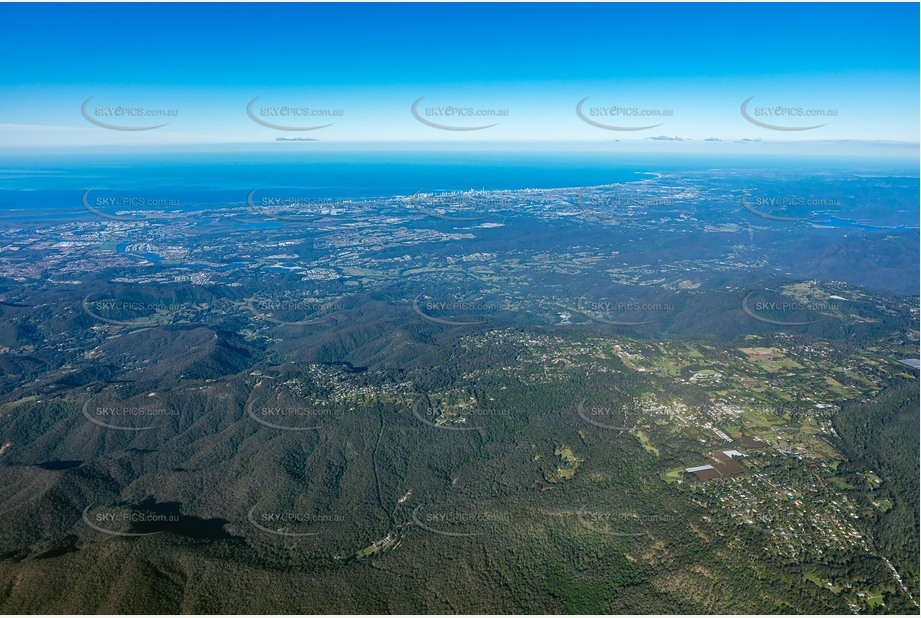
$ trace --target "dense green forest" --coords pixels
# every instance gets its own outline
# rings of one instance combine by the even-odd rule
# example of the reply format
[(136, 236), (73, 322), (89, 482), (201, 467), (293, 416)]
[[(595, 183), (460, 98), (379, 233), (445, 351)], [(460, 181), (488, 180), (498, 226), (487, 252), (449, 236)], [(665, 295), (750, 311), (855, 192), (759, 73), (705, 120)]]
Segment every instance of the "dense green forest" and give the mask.
[(893, 507), (881, 513), (879, 509), (867, 508), (865, 512), (872, 522), (872, 528), (879, 543), (902, 567), (912, 588), (916, 590), (919, 579), (918, 563), (919, 547), (919, 474), (919, 394), (917, 382), (904, 381), (893, 384), (874, 399), (866, 402), (847, 402), (835, 420), (835, 427), (841, 438), (842, 448), (848, 459), (844, 469), (853, 476), (854, 485), (867, 487), (866, 481), (856, 475), (867, 469), (875, 471), (885, 482), (867, 492), (866, 501), (889, 501)]

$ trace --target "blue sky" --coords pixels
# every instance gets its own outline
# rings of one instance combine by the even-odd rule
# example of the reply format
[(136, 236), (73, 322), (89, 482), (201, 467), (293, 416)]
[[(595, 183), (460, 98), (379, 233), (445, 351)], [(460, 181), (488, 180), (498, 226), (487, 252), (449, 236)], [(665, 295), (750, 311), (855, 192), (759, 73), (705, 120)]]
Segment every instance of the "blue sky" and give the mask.
[[(510, 142), (526, 140), (653, 142), (664, 136), (694, 140), (884, 140), (919, 141), (919, 8), (917, 4), (847, 4), (538, 4), (418, 4), (396, 5), (248, 4), (0, 5), (2, 67), (0, 71), (0, 140), (7, 148), (52, 149), (64, 146), (251, 143), (271, 142), (278, 137), (306, 137), (328, 142)], [(111, 109), (122, 106), (164, 110), (174, 115), (154, 118), (114, 116)], [(246, 114), (246, 105), (258, 96), (252, 113), (264, 121), (290, 128), (331, 125), (307, 132), (264, 127)], [(146, 131), (120, 131), (101, 127), (83, 117), (80, 107), (92, 97), (86, 109), (94, 120), (122, 128), (167, 125)], [(278, 116), (280, 107), (321, 110), (322, 117)], [(470, 110), (487, 116), (444, 116), (444, 108)], [(767, 128), (744, 118), (739, 108), (749, 97), (748, 116), (776, 128)], [(444, 130), (421, 121), (456, 129), (495, 125), (479, 130)], [(600, 128), (583, 118), (619, 129)], [(778, 130), (820, 125), (810, 130)]]

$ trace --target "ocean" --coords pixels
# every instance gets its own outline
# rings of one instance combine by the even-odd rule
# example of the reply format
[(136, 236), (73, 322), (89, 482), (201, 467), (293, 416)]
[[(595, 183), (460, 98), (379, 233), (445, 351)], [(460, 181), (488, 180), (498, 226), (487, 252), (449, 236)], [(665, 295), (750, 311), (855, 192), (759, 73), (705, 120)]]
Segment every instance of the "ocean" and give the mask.
[(67, 211), (82, 212), (80, 196), (89, 189), (157, 194), (197, 208), (203, 205), (241, 204), (248, 190), (298, 188), (298, 195), (319, 198), (353, 198), (410, 195), (418, 191), (508, 190), (602, 185), (644, 180), (653, 172), (681, 172), (732, 169), (811, 171), (851, 169), (866, 172), (874, 169), (917, 176), (917, 168), (907, 164), (789, 157), (736, 157), (705, 155), (597, 153), (457, 152), (322, 152), (298, 150), (283, 152), (232, 152), (135, 154), (76, 156), (71, 155), (0, 157), (0, 211), (36, 214)]

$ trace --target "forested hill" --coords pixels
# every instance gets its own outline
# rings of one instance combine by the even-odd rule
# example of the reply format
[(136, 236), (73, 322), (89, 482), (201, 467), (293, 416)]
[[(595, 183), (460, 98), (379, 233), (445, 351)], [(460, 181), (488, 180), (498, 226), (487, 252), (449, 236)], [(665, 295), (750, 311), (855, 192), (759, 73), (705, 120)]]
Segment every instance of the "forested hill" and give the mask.
[(919, 444), (919, 394), (917, 384), (906, 380), (894, 384), (880, 393), (875, 399), (865, 402), (853, 401), (845, 403), (835, 421), (835, 427), (843, 442), (842, 447), (849, 460), (848, 467), (855, 475), (863, 470), (873, 470), (884, 481), (871, 497), (875, 502), (890, 501), (893, 507), (883, 513), (874, 508), (865, 511), (876, 516), (874, 528), (882, 550), (892, 554), (891, 558), (906, 577), (909, 588), (917, 588), (918, 565), (914, 557), (918, 555), (919, 533)]

